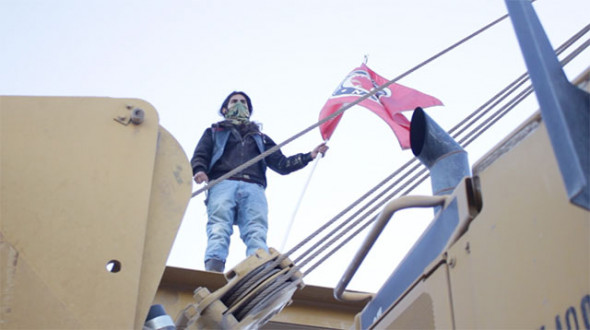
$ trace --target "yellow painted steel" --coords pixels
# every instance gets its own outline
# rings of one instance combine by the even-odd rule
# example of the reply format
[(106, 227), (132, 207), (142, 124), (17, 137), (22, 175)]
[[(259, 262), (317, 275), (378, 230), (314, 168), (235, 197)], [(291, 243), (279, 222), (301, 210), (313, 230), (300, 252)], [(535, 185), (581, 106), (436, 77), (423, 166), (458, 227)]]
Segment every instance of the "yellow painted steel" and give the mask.
[[(186, 156), (171, 134), (159, 125), (156, 110), (143, 100), (81, 97), (4, 97), (0, 98), (0, 328), (56, 328), (65, 329), (142, 328), (150, 304), (161, 303), (172, 317), (193, 301), (193, 290), (200, 285), (214, 291), (226, 284), (222, 274), (169, 268), (165, 270), (165, 262), (189, 200), (192, 186), (191, 169)], [(474, 165), (474, 175), (457, 188), (458, 210), (462, 222), (446, 249), (411, 286), (394, 305), (385, 311), (372, 327), (378, 328), (585, 328), (590, 320), (590, 212), (569, 204), (541, 117), (536, 114)], [(330, 289), (308, 286), (295, 293), (293, 301), (263, 327), (270, 329), (315, 328), (351, 328), (359, 325), (353, 318), (363, 307), (359, 302), (336, 302)], [(589, 72), (581, 77), (581, 87), (588, 90)]]
[(400, 302), (395, 308), (388, 312), (381, 318), (373, 324), (373, 329), (453, 329), (451, 300), (448, 282), (448, 266), (444, 263), (437, 265), (434, 271), (424, 280), (419, 281)]
[[(458, 221), (441, 254), (433, 260), (405, 291), (396, 302), (376, 315), (371, 326), (372, 329), (428, 329), (439, 328), (448, 329), (453, 328), (453, 309), (449, 281), (449, 266), (453, 267), (456, 261), (454, 258), (448, 258), (446, 251), (448, 247), (452, 246), (467, 230), (471, 221), (476, 217), (481, 207), (480, 195), (475, 191), (473, 180), (469, 177), (465, 177), (457, 186), (450, 195), (434, 196), (430, 197), (430, 202), (422, 197), (412, 197), (407, 196), (397, 199), (395, 203), (390, 203), (388, 207), (406, 204), (405, 200), (415, 203), (414, 199), (423, 200), (426, 205), (435, 205), (443, 202), (447, 206), (452, 203), (456, 205)], [(355, 328), (360, 329), (360, 313), (356, 318)]]
[[(165, 266), (166, 259), (190, 196), (192, 184), (190, 165), (182, 149), (169, 133), (159, 126), (157, 112), (147, 102), (136, 99), (87, 98), (77, 97), (5, 97), (0, 97), (0, 160), (1, 172), (0, 237), (1, 301), (0, 318), (5, 328), (141, 328)], [(130, 122), (136, 109), (142, 109), (143, 120), (137, 124)]]
[(590, 316), (590, 212), (569, 203), (541, 116), (536, 114), (478, 162), (474, 167), (474, 178), (478, 192), (474, 201), (459, 204), (459, 213), (469, 213), (468, 209), (475, 207), (480, 211), (448, 248), (406, 292), (372, 327), (376, 329), (442, 328), (479, 329), (585, 328)]
[[(441, 255), (411, 287), (370, 327), (376, 329), (411, 329), (422, 328), (485, 329), (590, 328), (590, 212), (569, 202), (541, 115), (536, 113), (476, 163), (473, 169), (473, 185), (468, 185), (464, 192), (456, 191), (457, 196), (465, 192), (474, 199), (459, 199), (458, 210), (460, 215), (480, 211), (470, 222), (466, 222)], [(589, 91), (590, 69), (574, 80), (580, 88)], [(472, 187), (476, 190), (470, 195), (468, 187)], [(361, 327), (357, 321), (355, 328)]]
[[(514, 146), (507, 152), (495, 157), (493, 162), (477, 174), (480, 182), (483, 207), (481, 213), (471, 224), (469, 230), (449, 251), (449, 257), (457, 260), (450, 273), (456, 328), (554, 328), (575, 322), (582, 328), (584, 321), (581, 301), (590, 291), (590, 212), (569, 203), (544, 125), (539, 121), (539, 126), (527, 136), (517, 141), (505, 141)], [(541, 118), (535, 117), (526, 126), (534, 125)], [(566, 314), (571, 307), (576, 315)]]

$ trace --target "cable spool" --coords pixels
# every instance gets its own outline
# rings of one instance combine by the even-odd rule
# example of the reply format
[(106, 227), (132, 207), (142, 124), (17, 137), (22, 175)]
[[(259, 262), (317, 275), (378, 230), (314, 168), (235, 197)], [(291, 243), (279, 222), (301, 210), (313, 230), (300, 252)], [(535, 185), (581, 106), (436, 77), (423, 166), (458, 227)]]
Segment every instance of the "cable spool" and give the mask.
[(289, 303), (294, 292), (304, 286), (302, 280), (303, 274), (299, 272), (291, 260), (280, 254), (275, 249), (270, 248), (268, 253), (261, 249), (225, 274), (228, 284), (212, 293), (205, 288), (198, 288), (195, 292), (196, 303), (190, 305), (182, 311), (176, 321), (177, 329), (184, 329), (195, 323), (198, 328), (243, 329), (258, 328), (279, 312)]

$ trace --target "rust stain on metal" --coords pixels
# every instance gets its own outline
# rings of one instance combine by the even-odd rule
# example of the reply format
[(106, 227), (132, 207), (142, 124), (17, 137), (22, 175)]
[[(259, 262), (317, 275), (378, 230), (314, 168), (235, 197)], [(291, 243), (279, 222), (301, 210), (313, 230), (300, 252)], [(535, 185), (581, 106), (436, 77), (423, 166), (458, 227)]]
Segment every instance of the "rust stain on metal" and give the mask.
[(0, 231), (0, 263), (1, 267), (0, 286), (0, 326), (4, 323), (7, 315), (13, 310), (11, 308), (12, 304), (13, 292), (15, 285), (16, 272), (19, 253), (12, 245), (4, 240), (4, 237)]

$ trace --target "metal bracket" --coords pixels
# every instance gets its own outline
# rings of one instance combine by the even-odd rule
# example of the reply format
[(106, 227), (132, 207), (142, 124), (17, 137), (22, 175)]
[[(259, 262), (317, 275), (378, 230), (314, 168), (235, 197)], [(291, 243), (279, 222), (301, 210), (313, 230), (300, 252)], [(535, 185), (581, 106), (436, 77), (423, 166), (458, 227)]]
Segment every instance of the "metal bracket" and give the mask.
[(126, 114), (115, 117), (114, 120), (126, 126), (133, 122), (134, 125), (138, 125), (142, 123), (144, 123), (143, 122), (145, 118), (145, 111), (139, 108), (136, 108), (132, 106), (129, 105), (126, 107), (128, 111)]

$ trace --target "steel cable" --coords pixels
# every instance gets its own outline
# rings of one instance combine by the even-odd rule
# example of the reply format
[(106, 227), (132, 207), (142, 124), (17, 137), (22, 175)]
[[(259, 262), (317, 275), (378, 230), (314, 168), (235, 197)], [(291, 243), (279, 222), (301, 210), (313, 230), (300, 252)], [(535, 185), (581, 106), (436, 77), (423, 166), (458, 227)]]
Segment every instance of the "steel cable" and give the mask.
[[(426, 168), (421, 164), (416, 164), (403, 177), (398, 179), (370, 200), (346, 220), (343, 225), (327, 234), (324, 238), (298, 256), (294, 266), (289, 273), (299, 271), (323, 252), (324, 256), (303, 272), (303, 276), (307, 275), (372, 223), (377, 216), (374, 216), (363, 224), (362, 222), (380, 209), (386, 202), (394, 197), (411, 184), (413, 185), (404, 191), (401, 196), (406, 195), (414, 189), (429, 177)], [(402, 74), (353, 102), (345, 106), (326, 118), (312, 125), (288, 139), (236, 168), (218, 179), (212, 181), (206, 186), (193, 193), (193, 197), (246, 168), (324, 123), (340, 115), (352, 107), (427, 64), (505, 19), (509, 15), (504, 15)], [(273, 262), (275, 266), (294, 253), (356, 207), (362, 202), (388, 183), (417, 161), (416, 157), (412, 158), (393, 173), (379, 183), (314, 232)], [(450, 130), (449, 134), (454, 133), (452, 138), (457, 138), (506, 98), (528, 80), (528, 75), (524, 74), (477, 109)], [(463, 148), (472, 142), (524, 99), (532, 92), (532, 87), (528, 87), (516, 97), (486, 120), (487, 124), (481, 124), (461, 138)], [(590, 29), (590, 25), (587, 26), (571, 38), (555, 52), (559, 54), (576, 41)], [(586, 42), (563, 61), (564, 65), (586, 48), (590, 42)], [(347, 232), (351, 234), (331, 250), (325, 252), (328, 248), (342, 238)], [(421, 170), (398, 188), (393, 189), (412, 173), (419, 169)], [(366, 211), (358, 220), (352, 221), (363, 212)], [(345, 225), (352, 222), (345, 230), (340, 230)], [(385, 194), (392, 190), (394, 191), (382, 199)], [(350, 231), (360, 225), (358, 229), (351, 233)], [(256, 277), (266, 275), (260, 272)]]
[(194, 197), (209, 189), (218, 183), (236, 174), (278, 150), (282, 147), (302, 136), (324, 123), (342, 114), (347, 110), (378, 93), (392, 84), (412, 73), (471, 39), (508, 17), (507, 14), (488, 24), (429, 58), (414, 67), (382, 85), (372, 90), (371, 92), (344, 106), (337, 111), (289, 138), (239, 166), (217, 179), (212, 181), (206, 186), (194, 192), (191, 197)]
[[(498, 121), (530, 95), (533, 91), (533, 87), (530, 84), (526, 89), (522, 91), (489, 117), (486, 121), (478, 126), (459, 141), (459, 144), (464, 148), (469, 145), (482, 134), (489, 129)], [(402, 186), (387, 197), (391, 197), (378, 204), (377, 207), (381, 207), (388, 200), (392, 198), (402, 189), (409, 185), (412, 181), (417, 181), (399, 196), (405, 196), (429, 177), (429, 173), (423, 174), (427, 171), (423, 167), (419, 173), (415, 175)], [(377, 218), (374, 217), (349, 236), (335, 248), (329, 252), (305, 272), (306, 275), (321, 264), (325, 260), (336, 252), (362, 231)], [(589, 39), (570, 54), (565, 59), (560, 62), (563, 67), (590, 45)], [(529, 75), (525, 74), (518, 78), (515, 82), (510, 85), (512, 87), (507, 95), (514, 93), (517, 88), (522, 85), (521, 78)], [(347, 227), (347, 230), (351, 230), (369, 215), (369, 213), (374, 212), (376, 207), (374, 207), (360, 219), (354, 222), (354, 225)], [(336, 238), (326, 242), (319, 251), (323, 251), (343, 236), (341, 232)], [(321, 253), (317, 252), (310, 258), (306, 259), (300, 266), (303, 267), (315, 257)], [(500, 102), (493, 102), (494, 99), (504, 94), (504, 90), (486, 103), (496, 105)], [(568, 46), (574, 43), (569, 41), (566, 43)], [(402, 167), (407, 167), (414, 159)], [(468, 118), (463, 119), (462, 123), (466, 123)], [(566, 48), (561, 48), (559, 53), (563, 52)], [(416, 165), (412, 170), (419, 168)], [(352, 217), (347, 220), (348, 222), (354, 218)], [(485, 105), (478, 109), (484, 109)], [(325, 236), (329, 237), (333, 232)], [(469, 125), (474, 123), (472, 120)], [(502, 99), (507, 98), (504, 95)], [(422, 176), (417, 180), (420, 175)], [(455, 128), (459, 127), (459, 124)]]

